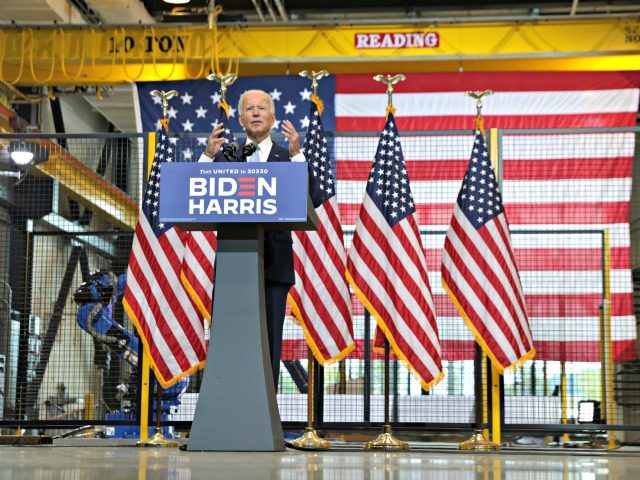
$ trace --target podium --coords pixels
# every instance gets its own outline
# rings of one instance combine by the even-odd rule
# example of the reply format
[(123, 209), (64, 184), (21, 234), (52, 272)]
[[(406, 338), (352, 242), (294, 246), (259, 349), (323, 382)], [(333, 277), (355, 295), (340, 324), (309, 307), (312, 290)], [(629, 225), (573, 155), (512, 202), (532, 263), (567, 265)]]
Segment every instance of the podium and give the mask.
[[(316, 230), (317, 219), (307, 191), (307, 163), (274, 162), (260, 164), (260, 176), (280, 188), (273, 190), (264, 189), (262, 200), (273, 199), (279, 213), (281, 202), (298, 207), (298, 213), (275, 214), (267, 220), (227, 213), (201, 214), (199, 207), (194, 215), (186, 216), (184, 209), (175, 211), (163, 210), (163, 191), (171, 192), (171, 208), (176, 208), (176, 198), (198, 195), (207, 197), (206, 205), (213, 199), (234, 200), (233, 188), (209, 190), (207, 196), (192, 185), (201, 185), (202, 172), (208, 172), (206, 185), (232, 185), (233, 181), (224, 183), (220, 178), (229, 180), (228, 167), (239, 165), (232, 163), (196, 164), (163, 164), (161, 181), (167, 183), (167, 188), (161, 183), (160, 218), (173, 223), (184, 230), (217, 230), (216, 268), (211, 333), (205, 369), (187, 446), (187, 451), (282, 451), (285, 447), (271, 368), (266, 321), (263, 266), (264, 250), (264, 235), (266, 230)], [(245, 178), (255, 170), (242, 163), (236, 179)], [(225, 191), (224, 197), (216, 196)]]

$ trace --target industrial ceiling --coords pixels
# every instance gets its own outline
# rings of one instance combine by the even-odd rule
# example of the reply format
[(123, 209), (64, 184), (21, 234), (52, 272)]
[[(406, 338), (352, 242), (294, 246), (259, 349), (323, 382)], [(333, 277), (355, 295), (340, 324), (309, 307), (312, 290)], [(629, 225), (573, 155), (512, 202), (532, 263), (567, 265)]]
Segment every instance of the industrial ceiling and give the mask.
[[(300, 0), (193, 0), (181, 5), (168, 3), (163, 0), (1, 0), (0, 5), (0, 26), (40, 25), (44, 26), (121, 25), (209, 24), (215, 19), (218, 25), (243, 25), (280, 24), (320, 25), (395, 24), (409, 24), (416, 21), (425, 26), (430, 21), (434, 26), (443, 21), (465, 23), (489, 19), (506, 22), (521, 22), (530, 19), (538, 21), (547, 18), (584, 18), (594, 16), (640, 15), (640, 4), (635, 0), (621, 0), (599, 1), (594, 0), (552, 1), (547, 0), (526, 2), (515, 0), (477, 1), (439, 0), (424, 1), (406, 0), (326, 0), (319, 2)], [(97, 97), (94, 92), (84, 94), (87, 101), (113, 124), (117, 130), (134, 131), (132, 85), (120, 84), (105, 90)]]

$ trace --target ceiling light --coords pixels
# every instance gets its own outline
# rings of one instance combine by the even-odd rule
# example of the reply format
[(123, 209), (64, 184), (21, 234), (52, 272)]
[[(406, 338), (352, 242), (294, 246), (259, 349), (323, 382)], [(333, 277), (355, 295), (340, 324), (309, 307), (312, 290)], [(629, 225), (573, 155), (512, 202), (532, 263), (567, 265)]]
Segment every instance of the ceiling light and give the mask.
[(34, 152), (30, 151), (24, 142), (19, 142), (16, 147), (12, 148), (10, 155), (15, 164), (19, 166), (26, 166), (32, 161), (34, 157)]
[(23, 169), (31, 164), (36, 165), (47, 161), (49, 157), (49, 152), (47, 148), (41, 144), (33, 141), (27, 141), (23, 139), (11, 141), (8, 149), (13, 165)]
[(190, 0), (162, 0), (166, 3), (171, 4), (185, 4), (190, 2)]

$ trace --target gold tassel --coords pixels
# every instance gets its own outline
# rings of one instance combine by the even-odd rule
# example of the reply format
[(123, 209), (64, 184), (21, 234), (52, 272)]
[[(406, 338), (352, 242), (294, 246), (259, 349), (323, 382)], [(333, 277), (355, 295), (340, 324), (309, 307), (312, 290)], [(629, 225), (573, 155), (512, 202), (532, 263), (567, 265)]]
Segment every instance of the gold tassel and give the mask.
[(386, 111), (386, 116), (388, 117), (390, 114), (395, 115), (395, 112), (396, 110), (390, 102), (387, 106)]
[(226, 101), (222, 101), (220, 102), (219, 102), (218, 106), (224, 110), (227, 120), (229, 117), (229, 106), (227, 102)]
[(485, 134), (483, 123), (483, 119), (479, 114), (476, 119), (476, 130), (481, 132), (481, 133), (484, 138)]
[(317, 107), (319, 115), (322, 115), (324, 107), (324, 105), (322, 101), (319, 96), (315, 95), (311, 95), (310, 99)]

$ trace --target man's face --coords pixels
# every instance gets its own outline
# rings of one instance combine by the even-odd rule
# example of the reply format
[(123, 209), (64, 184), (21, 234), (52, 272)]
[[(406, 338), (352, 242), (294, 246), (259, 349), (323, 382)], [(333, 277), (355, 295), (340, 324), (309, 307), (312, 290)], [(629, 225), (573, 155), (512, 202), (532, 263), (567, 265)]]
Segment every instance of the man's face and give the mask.
[(270, 104), (265, 94), (259, 93), (249, 93), (244, 98), (243, 110), (240, 114), (240, 124), (246, 128), (248, 139), (258, 142), (264, 140), (269, 134), (271, 128), (275, 121), (275, 116), (270, 110)]

